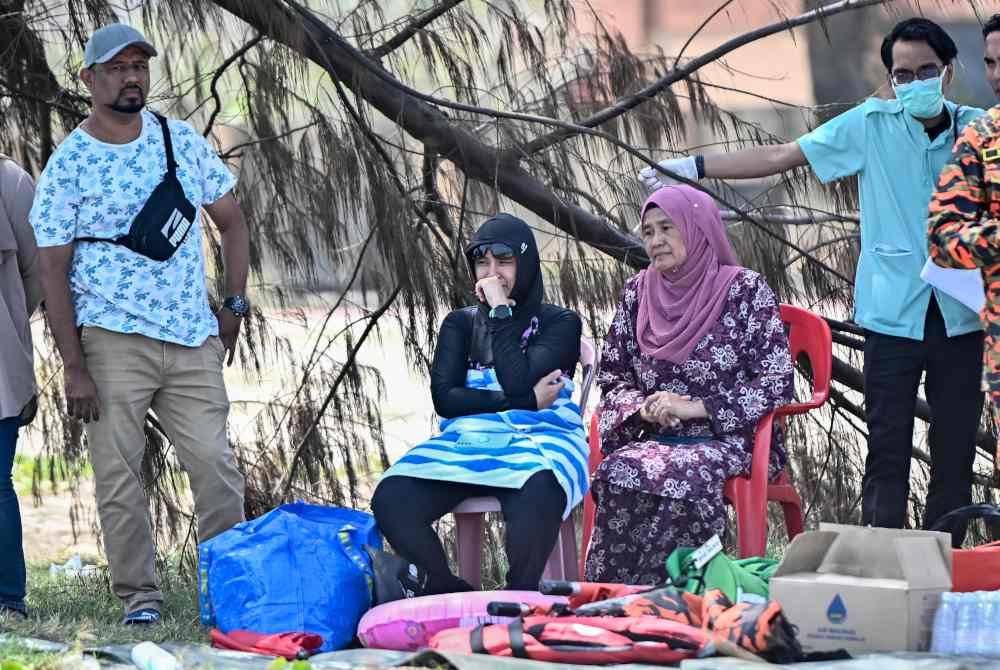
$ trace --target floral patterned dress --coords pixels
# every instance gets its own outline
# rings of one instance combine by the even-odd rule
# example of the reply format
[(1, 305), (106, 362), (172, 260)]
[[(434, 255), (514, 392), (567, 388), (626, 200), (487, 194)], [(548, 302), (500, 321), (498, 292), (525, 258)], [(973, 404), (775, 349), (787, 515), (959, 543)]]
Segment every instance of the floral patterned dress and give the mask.
[[(636, 334), (639, 274), (627, 281), (604, 347), (598, 381), (602, 391), (599, 424), (604, 459), (594, 475), (592, 490), (598, 507), (586, 567), (587, 580), (649, 585), (666, 581), (665, 560), (677, 546), (697, 546), (726, 528), (723, 490), (726, 479), (749, 472), (755, 427), (762, 417), (793, 398), (793, 369), (787, 338), (774, 293), (758, 273), (745, 269), (730, 283), (728, 299), (717, 323), (700, 341), (683, 365), (651, 358), (640, 351)], [(670, 391), (702, 400), (711, 418), (686, 421), (676, 428), (665, 428), (643, 421), (638, 413), (646, 397), (657, 391)], [(781, 431), (775, 431), (770, 468), (773, 477), (785, 465)]]

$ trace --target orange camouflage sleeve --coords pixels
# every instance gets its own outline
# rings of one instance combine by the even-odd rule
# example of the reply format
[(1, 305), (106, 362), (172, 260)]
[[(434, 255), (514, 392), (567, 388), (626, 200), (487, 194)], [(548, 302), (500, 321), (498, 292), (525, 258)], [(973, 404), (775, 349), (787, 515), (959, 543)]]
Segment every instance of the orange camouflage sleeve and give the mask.
[(1000, 221), (989, 217), (989, 196), (984, 178), (984, 164), (982, 158), (983, 134), (978, 123), (972, 122), (964, 131), (956, 144), (951, 158), (940, 174), (937, 187), (929, 205), (929, 254), (936, 264), (945, 267), (972, 269), (995, 264), (1000, 256), (1000, 249), (995, 245), (1000, 239)]

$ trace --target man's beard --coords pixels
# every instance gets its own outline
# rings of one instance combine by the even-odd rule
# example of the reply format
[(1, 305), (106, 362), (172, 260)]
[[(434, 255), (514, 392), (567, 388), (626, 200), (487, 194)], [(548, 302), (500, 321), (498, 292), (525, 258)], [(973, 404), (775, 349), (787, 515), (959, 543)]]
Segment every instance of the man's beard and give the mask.
[(136, 91), (138, 95), (138, 102), (121, 102), (126, 91), (123, 90), (118, 99), (108, 107), (114, 111), (126, 114), (134, 114), (139, 112), (145, 107), (145, 97), (141, 90), (135, 87), (130, 87), (127, 91)]

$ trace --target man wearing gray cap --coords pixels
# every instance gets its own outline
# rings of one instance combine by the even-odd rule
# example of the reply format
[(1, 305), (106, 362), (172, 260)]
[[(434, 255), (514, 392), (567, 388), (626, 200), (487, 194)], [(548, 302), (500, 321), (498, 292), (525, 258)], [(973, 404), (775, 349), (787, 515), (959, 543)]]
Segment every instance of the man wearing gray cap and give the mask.
[[(231, 365), (241, 322), (249, 308), (244, 294), (249, 264), (248, 228), (232, 192), (236, 180), (202, 136), (186, 122), (167, 119), (144, 109), (149, 88), (149, 59), (158, 53), (139, 31), (121, 23), (99, 28), (87, 42), (80, 76), (92, 95), (92, 113), (57, 147), (40, 178), (30, 217), (39, 245), (48, 322), (63, 360), (66, 402), (69, 415), (85, 422), (104, 542), (115, 593), (124, 601), (126, 625), (159, 623), (162, 600), (154, 569), (154, 545), (140, 471), (145, 446), (144, 419), (149, 408), (155, 412), (190, 479), (201, 542), (243, 521), (244, 479), (235, 466), (226, 433), (229, 404), (222, 373), (227, 354)], [(225, 294), (221, 309), (213, 313), (208, 298), (202, 242), (202, 206), (221, 233)]]

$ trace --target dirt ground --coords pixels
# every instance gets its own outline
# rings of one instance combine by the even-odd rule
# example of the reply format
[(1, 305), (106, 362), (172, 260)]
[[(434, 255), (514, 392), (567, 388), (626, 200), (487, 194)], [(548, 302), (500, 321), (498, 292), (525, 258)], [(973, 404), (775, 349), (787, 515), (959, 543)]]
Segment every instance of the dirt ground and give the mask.
[[(378, 369), (385, 380), (386, 396), (382, 409), (387, 449), (392, 461), (413, 444), (427, 437), (433, 429), (433, 411), (426, 380), (406, 368), (400, 333), (387, 322), (379, 341), (370, 337), (362, 352), (361, 361)], [(95, 511), (92, 482), (85, 482), (79, 494), (84, 507), (78, 519), (76, 537), (71, 519), (72, 496), (64, 487), (54, 494), (46, 487), (39, 505), (32, 499), (28, 491), (20, 494), (26, 558), (30, 561), (63, 561), (74, 554), (90, 557), (98, 556), (98, 541), (92, 530)], [(225, 372), (232, 407), (230, 431), (243, 432), (252, 430), (255, 412), (260, 410), (260, 403), (287, 389), (291, 383), (288, 372), (291, 368), (287, 361), (274, 361), (265, 371), (261, 381), (245, 376), (236, 364)], [(319, 307), (305, 311), (305, 322), (296, 314), (274, 311), (268, 314), (269, 323), (279, 335), (289, 338), (295, 351), (308, 352), (327, 311)], [(30, 430), (22, 435), (18, 450), (27, 455), (37, 454), (41, 447), (38, 434)], [(336, 332), (359, 313), (355, 310), (341, 310), (331, 321), (328, 332)], [(343, 344), (330, 351), (334, 358), (343, 359)], [(40, 324), (36, 323), (36, 348), (42, 341), (39, 330)]]
[(83, 515), (78, 524), (78, 533), (74, 535), (71, 519), (72, 495), (64, 489), (55, 494), (45, 492), (41, 504), (36, 504), (29, 495), (20, 496), (21, 511), (26, 559), (31, 562), (47, 561), (62, 562), (74, 554), (92, 558), (98, 556), (98, 542), (90, 527), (95, 513), (92, 481), (86, 481), (81, 485), (80, 496), (84, 503)]

